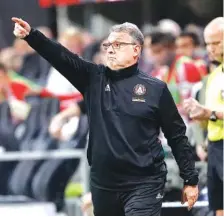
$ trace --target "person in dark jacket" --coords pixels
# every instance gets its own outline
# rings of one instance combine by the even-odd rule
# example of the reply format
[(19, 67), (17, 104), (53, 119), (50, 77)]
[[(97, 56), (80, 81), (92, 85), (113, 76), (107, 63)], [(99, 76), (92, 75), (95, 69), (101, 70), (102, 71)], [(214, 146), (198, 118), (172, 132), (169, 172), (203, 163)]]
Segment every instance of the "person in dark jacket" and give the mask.
[(108, 215), (160, 215), (167, 171), (164, 161), (164, 152), (158, 137), (161, 128), (168, 141), (180, 169), (180, 176), (184, 179), (183, 202), (188, 202), (188, 209), (192, 208), (198, 197), (198, 174), (195, 168), (192, 151), (185, 133), (186, 127), (178, 112), (174, 102), (166, 84), (141, 72), (138, 68), (138, 60), (140, 56), (144, 40), (141, 32), (136, 25), (129, 23), (114, 26), (111, 30), (107, 42), (102, 45), (106, 51), (107, 66), (99, 65), (83, 60), (77, 55), (70, 52), (59, 44), (47, 38), (37, 30), (31, 28), (29, 24), (21, 19), (11, 18), (15, 22), (14, 35), (27, 41), (29, 45), (48, 61), (72, 83), (84, 96), (85, 105), (89, 120), (89, 143), (87, 156), (91, 169), (91, 189), (95, 215), (103, 216)]

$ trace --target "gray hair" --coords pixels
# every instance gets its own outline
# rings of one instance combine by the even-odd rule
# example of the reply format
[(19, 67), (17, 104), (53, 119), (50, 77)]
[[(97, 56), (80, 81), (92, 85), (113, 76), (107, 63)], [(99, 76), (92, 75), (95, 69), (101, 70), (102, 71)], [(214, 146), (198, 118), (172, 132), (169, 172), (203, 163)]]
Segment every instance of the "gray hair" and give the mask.
[(115, 32), (125, 32), (129, 34), (133, 39), (141, 45), (141, 47), (143, 46), (144, 42), (144, 37), (142, 33), (138, 27), (134, 24), (132, 23), (126, 22), (122, 24), (115, 25), (110, 29), (110, 33)]

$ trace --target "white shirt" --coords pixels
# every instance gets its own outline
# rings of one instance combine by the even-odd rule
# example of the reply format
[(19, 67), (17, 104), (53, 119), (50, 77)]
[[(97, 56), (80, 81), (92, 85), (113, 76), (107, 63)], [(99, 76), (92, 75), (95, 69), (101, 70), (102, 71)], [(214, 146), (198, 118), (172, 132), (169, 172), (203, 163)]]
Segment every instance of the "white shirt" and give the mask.
[(60, 95), (70, 94), (78, 92), (78, 90), (62, 75), (54, 68), (52, 67), (50, 70), (46, 87), (48, 91), (49, 91), (55, 94)]

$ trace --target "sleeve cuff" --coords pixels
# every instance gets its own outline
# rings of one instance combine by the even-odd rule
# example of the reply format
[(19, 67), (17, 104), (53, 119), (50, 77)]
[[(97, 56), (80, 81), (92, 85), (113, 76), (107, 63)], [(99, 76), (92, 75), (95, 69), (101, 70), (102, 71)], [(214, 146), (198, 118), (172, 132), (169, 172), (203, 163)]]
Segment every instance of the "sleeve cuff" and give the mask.
[(189, 179), (187, 179), (184, 181), (184, 185), (188, 185), (193, 186), (197, 185), (199, 180), (198, 177), (199, 176), (196, 176)]
[(24, 38), (23, 39), (23, 40), (28, 41), (28, 40), (35, 30), (36, 29), (32, 28), (31, 29), (29, 33), (29, 35), (28, 35)]

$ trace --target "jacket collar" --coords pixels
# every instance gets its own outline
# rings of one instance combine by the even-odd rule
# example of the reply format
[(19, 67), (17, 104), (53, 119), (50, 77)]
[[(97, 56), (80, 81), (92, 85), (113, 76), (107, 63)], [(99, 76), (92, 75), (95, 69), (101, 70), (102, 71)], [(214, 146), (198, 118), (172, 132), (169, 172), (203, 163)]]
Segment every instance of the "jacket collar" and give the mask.
[(126, 68), (121, 69), (117, 70), (111, 70), (111, 69), (107, 67), (106, 72), (106, 76), (111, 78), (114, 79), (119, 79), (117, 80), (125, 78), (130, 77), (133, 75), (138, 73), (138, 65), (137, 63), (133, 65)]

